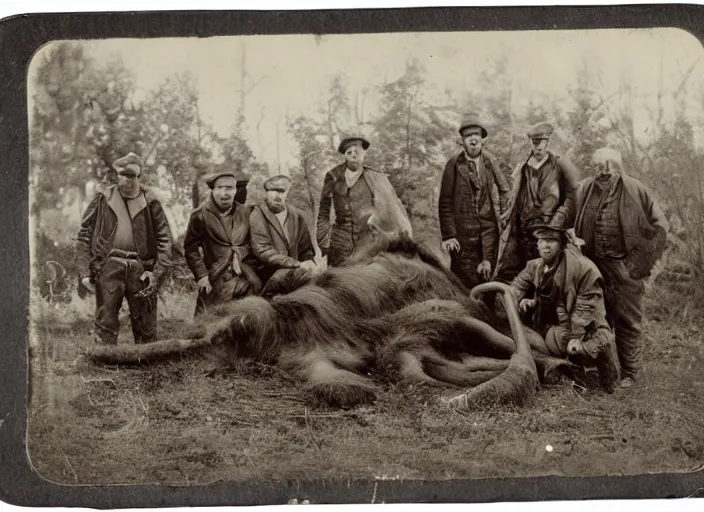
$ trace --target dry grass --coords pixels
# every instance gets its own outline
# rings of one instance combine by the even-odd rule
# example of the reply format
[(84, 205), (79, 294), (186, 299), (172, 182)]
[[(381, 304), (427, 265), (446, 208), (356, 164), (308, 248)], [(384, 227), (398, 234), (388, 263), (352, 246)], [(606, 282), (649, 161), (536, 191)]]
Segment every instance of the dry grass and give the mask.
[[(634, 388), (611, 395), (583, 391), (566, 382), (542, 389), (527, 407), (516, 409), (502, 407), (462, 413), (446, 407), (440, 401), (458, 390), (388, 385), (373, 406), (345, 411), (312, 407), (308, 396), (277, 368), (246, 361), (232, 369), (223, 367), (215, 353), (207, 357), (186, 357), (147, 368), (89, 366), (76, 358), (81, 347), (88, 346), (92, 307), (77, 301), (40, 310), (32, 360), (28, 447), (31, 461), (42, 477), (65, 484), (151, 483), (195, 484), (219, 480), (345, 478), (406, 478), (437, 479), (555, 475), (604, 475), (686, 471), (704, 463), (704, 404), (699, 398), (703, 390), (704, 346), (699, 324), (662, 317), (660, 322), (645, 322), (647, 348), (643, 378)], [(171, 296), (160, 325), (160, 336), (182, 332), (192, 316), (193, 296)], [(124, 321), (121, 342), (131, 343), (128, 324)], [(659, 306), (648, 300), (649, 315)]]

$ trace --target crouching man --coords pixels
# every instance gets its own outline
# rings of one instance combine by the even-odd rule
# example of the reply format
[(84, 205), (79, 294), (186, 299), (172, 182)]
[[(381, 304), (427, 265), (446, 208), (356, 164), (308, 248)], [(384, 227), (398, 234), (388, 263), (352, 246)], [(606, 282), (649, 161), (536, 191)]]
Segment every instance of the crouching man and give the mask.
[[(596, 367), (600, 386), (611, 394), (620, 378), (618, 361), (613, 334), (606, 319), (602, 276), (593, 262), (580, 253), (580, 249), (569, 241), (566, 231), (561, 228), (542, 225), (534, 231), (540, 258), (528, 260), (527, 266), (510, 283), (516, 293), (521, 313), (532, 312), (532, 327), (541, 337), (530, 336), (532, 348), (547, 355), (566, 358), (583, 367)], [(524, 296), (530, 288), (535, 290), (533, 298)]]
[(143, 162), (136, 154), (130, 153), (112, 163), (117, 173), (117, 184), (110, 187), (103, 193), (96, 194), (84, 213), (77, 238), (79, 267), (84, 269), (80, 284), (96, 295), (96, 308), (94, 324), (95, 342), (116, 345), (119, 331), (119, 312), (125, 297), (129, 307), (132, 330), (135, 343), (145, 343), (157, 341), (157, 287), (171, 262), (172, 240), (170, 228), (162, 205), (150, 190), (140, 184), (139, 177), (143, 168)]
[(260, 274), (266, 282), (272, 277), (278, 280), (293, 269), (302, 268), (317, 274), (317, 267), (314, 261), (315, 251), (313, 247), (311, 234), (302, 212), (286, 202), (291, 182), (287, 176), (280, 175), (270, 178), (263, 185), (266, 192), (266, 200), (253, 208), (249, 216), (251, 245), (254, 256), (264, 264), (264, 271)]
[(258, 294), (261, 290), (262, 285), (252, 266), (255, 261), (250, 251), (248, 211), (245, 206), (238, 203), (234, 200), (236, 192), (236, 179), (234, 173), (222, 172), (209, 177), (206, 182), (211, 191), (208, 199), (191, 214), (184, 242), (185, 257), (188, 265), (194, 275), (198, 285), (198, 292), (195, 315), (199, 316), (212, 307), (252, 294)]

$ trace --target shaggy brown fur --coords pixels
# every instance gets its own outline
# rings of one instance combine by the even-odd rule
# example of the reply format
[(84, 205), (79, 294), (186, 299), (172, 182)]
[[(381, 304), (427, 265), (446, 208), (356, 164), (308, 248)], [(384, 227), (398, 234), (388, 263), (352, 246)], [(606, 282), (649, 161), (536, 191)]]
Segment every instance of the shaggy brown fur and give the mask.
[[(168, 353), (168, 343), (172, 343), (174, 352), (187, 348), (221, 344), (227, 347), (230, 359), (251, 358), (275, 364), (302, 382), (317, 403), (345, 407), (373, 401), (378, 392), (378, 381), (396, 381), (467, 387), (493, 381), (512, 369), (514, 358), (526, 355), (522, 349), (509, 361), (517, 346), (512, 339), (498, 331), (492, 314), (484, 303), (474, 298), (433, 252), (417, 244), (406, 235), (376, 233), (343, 265), (329, 269), (304, 284), (306, 276), (292, 276), (291, 282), (272, 285), (272, 299), (249, 296), (230, 305), (223, 319), (209, 326), (205, 334), (193, 341), (176, 340), (152, 345), (160, 357)], [(132, 361), (123, 347), (117, 359), (111, 347), (94, 352), (93, 359), (113, 362), (136, 362), (151, 359), (148, 346), (130, 346), (133, 352)], [(296, 289), (288, 293), (278, 294), (292, 284)]]

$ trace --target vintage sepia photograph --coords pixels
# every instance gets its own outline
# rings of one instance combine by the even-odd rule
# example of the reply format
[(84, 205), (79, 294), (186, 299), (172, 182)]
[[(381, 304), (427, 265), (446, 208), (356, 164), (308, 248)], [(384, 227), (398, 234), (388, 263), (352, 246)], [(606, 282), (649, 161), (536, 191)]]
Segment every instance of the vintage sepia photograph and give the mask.
[(28, 351), (27, 454), (33, 469), (45, 480), (67, 486), (142, 484), (196, 485), (229, 482), (341, 479), (438, 481), (549, 476), (582, 477), (691, 473), (704, 469), (704, 326), (700, 314), (704, 305), (704, 62), (701, 42), (686, 30), (665, 27), (633, 29), (408, 32), (54, 40), (37, 49), (28, 67), (30, 297)]

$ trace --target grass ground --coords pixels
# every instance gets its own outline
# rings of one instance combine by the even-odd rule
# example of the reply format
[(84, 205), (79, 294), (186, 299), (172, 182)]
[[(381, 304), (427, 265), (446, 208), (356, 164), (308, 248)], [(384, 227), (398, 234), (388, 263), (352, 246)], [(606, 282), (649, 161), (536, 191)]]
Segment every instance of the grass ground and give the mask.
[[(187, 357), (146, 368), (102, 367), (89, 365), (78, 358), (81, 348), (90, 345), (90, 302), (75, 298), (71, 304), (36, 310), (37, 327), (31, 343), (28, 451), (33, 466), (43, 478), (62, 484), (129, 484), (140, 483), (201, 484), (219, 480), (353, 478), (445, 479), (495, 477), (623, 475), (691, 471), (704, 465), (704, 371), (704, 334), (697, 316), (680, 307), (681, 297), (651, 292), (644, 329), (646, 349), (643, 376), (633, 388), (610, 395), (580, 390), (567, 381), (542, 389), (529, 407), (520, 410), (498, 409), (463, 415), (440, 405), (437, 390), (404, 386), (387, 387), (374, 405), (346, 411), (310, 408), (304, 394), (279, 370), (247, 361), (232, 369), (222, 368), (216, 353), (205, 357)], [(193, 297), (183, 294), (166, 298), (170, 306), (160, 323), (160, 338), (183, 331), (191, 317)], [(123, 325), (122, 343), (131, 343), (128, 325)]]

